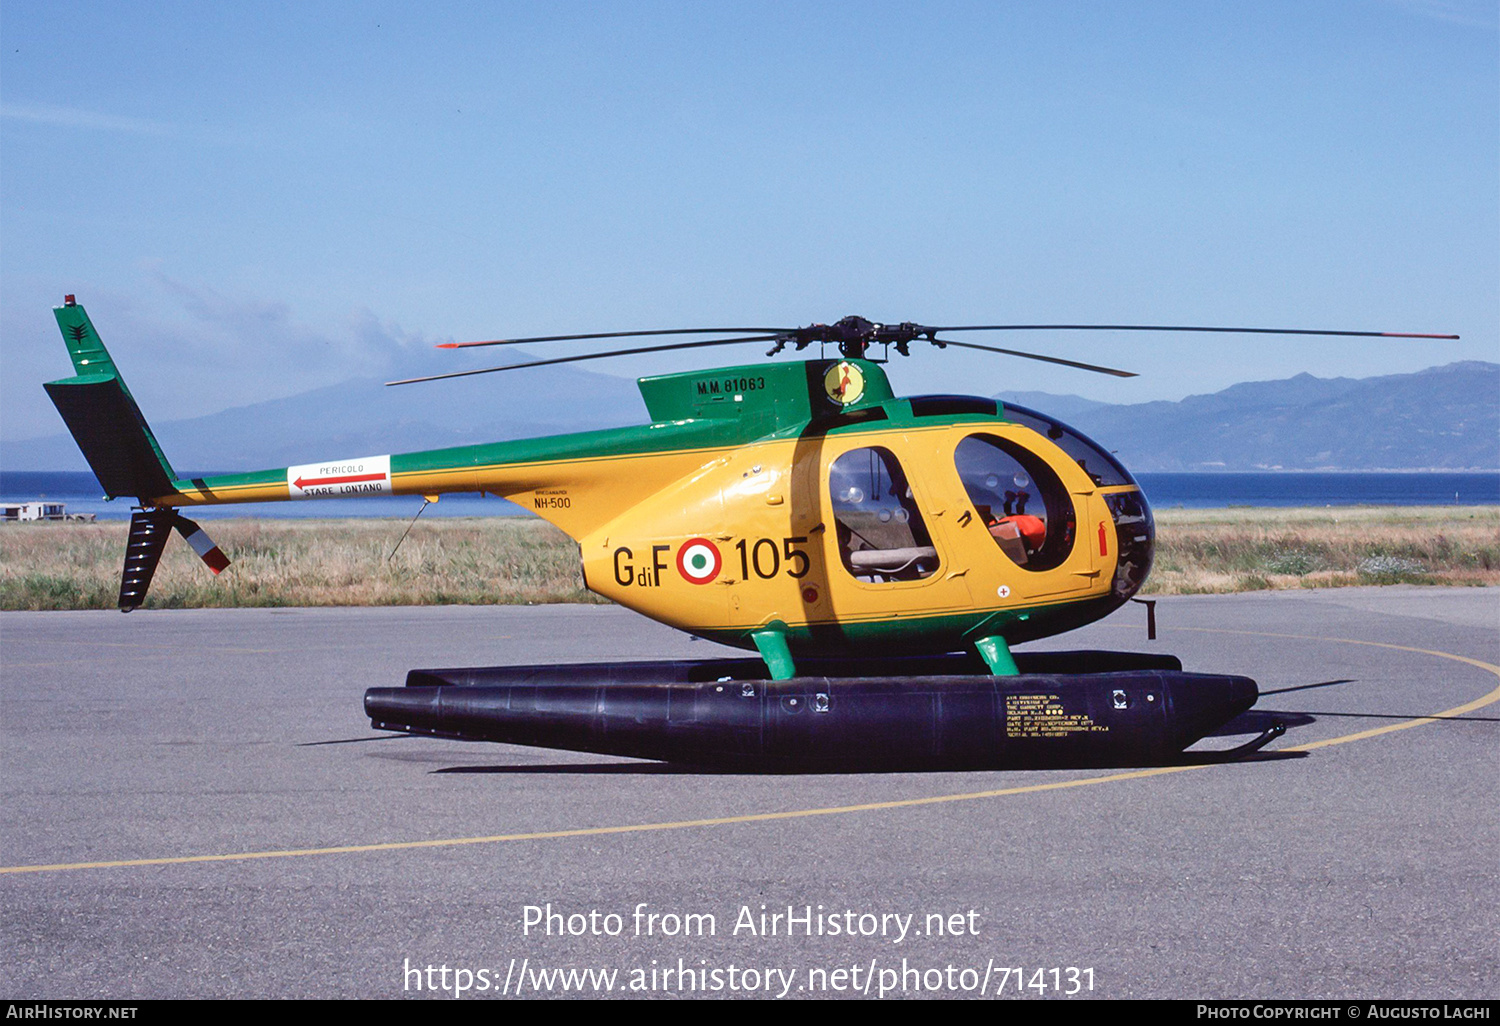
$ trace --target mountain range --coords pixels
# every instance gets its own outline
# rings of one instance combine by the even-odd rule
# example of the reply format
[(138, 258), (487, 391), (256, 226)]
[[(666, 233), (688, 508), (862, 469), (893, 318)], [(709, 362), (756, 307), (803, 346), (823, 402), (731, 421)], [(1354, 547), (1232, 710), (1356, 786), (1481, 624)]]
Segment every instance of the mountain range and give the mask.
[(1048, 412), (1105, 445), (1133, 472), (1340, 471), (1420, 470), (1483, 471), (1500, 469), (1500, 364), (1467, 360), (1414, 373), (1355, 379), (1321, 379), (1305, 373), (1289, 379), (1237, 384), (1214, 394), (1190, 396), (1180, 401), (1117, 405), (1033, 392), (1002, 392), (999, 398)]
[[(1500, 364), (1468, 361), (1413, 373), (1358, 379), (1320, 379), (1304, 373), (1290, 379), (1238, 384), (1217, 393), (1141, 404), (1113, 405), (1073, 396), (1031, 392), (1002, 392), (996, 397), (1048, 413), (1099, 441), (1135, 472), (1211, 472), (1285, 470), (1500, 470)], [(485, 378), (460, 378), (440, 384), (385, 388), (380, 379), (358, 379), (287, 398), (237, 408), (198, 418), (153, 424), (158, 438), (178, 472), (233, 471), (291, 465), (321, 458), (409, 451), (644, 423), (645, 409), (633, 381), (566, 367), (542, 367), (502, 387)], [(9, 470), (87, 470), (71, 436), (59, 435), (0, 444), (0, 464)]]
[[(202, 417), (157, 423), (144, 411), (169, 461), (179, 473), (251, 470), (304, 463), (320, 459), (423, 450), (637, 424), (648, 418), (635, 381), (564, 367), (541, 367), (502, 383), (493, 378), (474, 377), (388, 388), (382, 378), (360, 378), (285, 398), (229, 409)], [(88, 470), (70, 435), (63, 433), (38, 439), (0, 444), (0, 464), (10, 470)]]

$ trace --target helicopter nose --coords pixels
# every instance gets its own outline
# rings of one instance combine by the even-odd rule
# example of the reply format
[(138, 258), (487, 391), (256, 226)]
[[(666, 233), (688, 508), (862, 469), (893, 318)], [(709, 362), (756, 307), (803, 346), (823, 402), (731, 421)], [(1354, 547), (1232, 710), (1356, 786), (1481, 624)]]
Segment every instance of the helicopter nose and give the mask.
[(1118, 557), (1113, 583), (1113, 593), (1121, 602), (1131, 598), (1143, 585), (1152, 566), (1155, 534), (1153, 516), (1143, 493), (1138, 491), (1109, 494), (1105, 499), (1115, 525)]

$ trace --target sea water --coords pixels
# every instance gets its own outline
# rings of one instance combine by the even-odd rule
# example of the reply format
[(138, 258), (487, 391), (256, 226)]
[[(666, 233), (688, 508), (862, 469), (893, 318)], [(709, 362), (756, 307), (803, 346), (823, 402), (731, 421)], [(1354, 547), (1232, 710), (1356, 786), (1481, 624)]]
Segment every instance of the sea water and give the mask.
[[(1500, 505), (1500, 473), (1319, 473), (1285, 472), (1281, 473), (1142, 473), (1137, 478), (1153, 508), (1207, 508), (1237, 506), (1274, 507), (1361, 505)], [(65, 502), (67, 513), (93, 514), (100, 519), (130, 519), (132, 499), (103, 500), (99, 484), (90, 472), (0, 472), (0, 499), (9, 502), (46, 500)], [(188, 509), (190, 517), (265, 517), (284, 518), (413, 517), (425, 502), (420, 496), (381, 496), (352, 499), (251, 503)], [(528, 515), (520, 506), (492, 496), (448, 493), (422, 511), (422, 516), (511, 516)]]

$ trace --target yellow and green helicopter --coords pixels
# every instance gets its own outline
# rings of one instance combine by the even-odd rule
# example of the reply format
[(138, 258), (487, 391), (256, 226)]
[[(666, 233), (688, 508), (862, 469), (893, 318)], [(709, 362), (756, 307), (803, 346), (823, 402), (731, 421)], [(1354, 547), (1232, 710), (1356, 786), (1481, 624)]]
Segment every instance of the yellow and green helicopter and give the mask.
[(985, 398), (951, 395), (896, 397), (883, 369), (892, 349), (905, 357), (914, 342), (981, 350), (1126, 377), (1131, 372), (948, 338), (958, 332), (1038, 330), (1173, 331), (1442, 338), (1374, 332), (1124, 325), (887, 325), (856, 317), (798, 328), (712, 328), (596, 333), (447, 344), (451, 348), (678, 335), (695, 339), (408, 379), (395, 385), (598, 358), (761, 341), (837, 355), (641, 378), (639, 386), (652, 422), (642, 426), (412, 453), (340, 458), (256, 472), (181, 479), (172, 469), (82, 306), (70, 297), (54, 311), (77, 373), (45, 386), (107, 494), (136, 498), (118, 605), (125, 611), (141, 605), (168, 535), (179, 530), (217, 573), (229, 560), (180, 509), (188, 506), (379, 495), (486, 493), (510, 500), (556, 525), (578, 543), (588, 589), (692, 635), (755, 651), (759, 659), (412, 670), (406, 688), (371, 688), (365, 699), (373, 724), (387, 729), (751, 768), (918, 768), (1135, 761), (1169, 758), (1254, 703), (1257, 688), (1246, 678), (1184, 673), (1174, 657), (1120, 653), (1013, 653), (1011, 647), (1097, 621), (1136, 595), (1151, 568), (1154, 534), (1150, 507), (1130, 473), (1100, 445), (1043, 413)]

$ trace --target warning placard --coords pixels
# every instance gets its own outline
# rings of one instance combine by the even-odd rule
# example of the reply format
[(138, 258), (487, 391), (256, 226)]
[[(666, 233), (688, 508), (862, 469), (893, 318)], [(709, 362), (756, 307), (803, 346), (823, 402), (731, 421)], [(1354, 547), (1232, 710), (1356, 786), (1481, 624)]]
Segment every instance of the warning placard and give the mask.
[(294, 499), (359, 497), (393, 494), (390, 476), (390, 455), (381, 455), (289, 467), (287, 471), (289, 498)]

